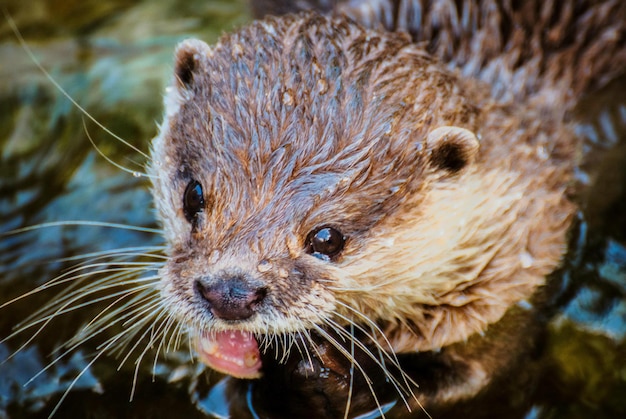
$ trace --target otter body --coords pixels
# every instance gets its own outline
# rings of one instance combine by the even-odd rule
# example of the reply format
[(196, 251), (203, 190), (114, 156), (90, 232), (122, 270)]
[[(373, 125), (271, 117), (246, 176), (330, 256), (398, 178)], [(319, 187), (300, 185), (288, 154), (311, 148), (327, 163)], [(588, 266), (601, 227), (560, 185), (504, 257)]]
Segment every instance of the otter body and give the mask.
[[(558, 267), (567, 246), (567, 233), (576, 210), (570, 198), (578, 141), (567, 119), (578, 97), (622, 71), (625, 53), (625, 6), (616, 1), (586, 6), (573, 1), (541, 8), (533, 2), (490, 9), (491, 2), (466, 1), (458, 7), (450, 2), (382, 2), (351, 9), (350, 1), (328, 9), (329, 18), (312, 12), (263, 19), (224, 37), (213, 48), (198, 40), (185, 41), (177, 49), (174, 81), (166, 96), (166, 116), (152, 150), (153, 193), (168, 245), (168, 261), (160, 272), (163, 303), (193, 336), (200, 358), (214, 369), (239, 378), (259, 378), (316, 404), (306, 393), (324, 395), (318, 405), (329, 416), (383, 409), (384, 400), (399, 396), (412, 411), (432, 411), (476, 397), (500, 382), (535, 349), (539, 315), (546, 299), (546, 277)], [(385, 20), (380, 4), (404, 10), (422, 11), (414, 21)], [(301, 384), (296, 388), (279, 383), (287, 376)], [(358, 379), (367, 395), (351, 394)], [(363, 377), (381, 377), (372, 384)]]

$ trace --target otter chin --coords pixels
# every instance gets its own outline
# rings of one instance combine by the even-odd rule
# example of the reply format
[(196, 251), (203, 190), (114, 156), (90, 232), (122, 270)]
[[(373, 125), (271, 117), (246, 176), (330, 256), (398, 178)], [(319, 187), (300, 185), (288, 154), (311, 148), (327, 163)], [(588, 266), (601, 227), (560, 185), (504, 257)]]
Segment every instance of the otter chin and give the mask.
[[(176, 50), (173, 82), (165, 97), (165, 118), (152, 147), (151, 177), (157, 212), (167, 240), (167, 262), (160, 272), (162, 301), (193, 338), (199, 358), (214, 370), (242, 379), (258, 378), (295, 357), (310, 366), (319, 362), (337, 373), (342, 401), (349, 397), (345, 378), (360, 373), (380, 410), (370, 377), (382, 372), (409, 406), (432, 406), (469, 399), (504, 377), (532, 348), (548, 275), (560, 266), (576, 207), (570, 200), (578, 143), (568, 116), (578, 96), (616, 70), (613, 62), (595, 77), (572, 63), (603, 42), (563, 36), (562, 42), (575, 42), (567, 54), (560, 46), (538, 52), (520, 33), (509, 33), (514, 49), (502, 47), (502, 57), (486, 49), (470, 63), (463, 49), (471, 39), (459, 40), (457, 56), (420, 43), (417, 35), (364, 28), (368, 21), (355, 11), (354, 20), (339, 16), (350, 8), (345, 4), (332, 17), (309, 13), (264, 18), (225, 36), (213, 47), (199, 40), (184, 40)], [(502, 18), (514, 23), (519, 17), (514, 11)], [(623, 53), (623, 40), (610, 46)], [(558, 16), (546, 24), (561, 25)]]

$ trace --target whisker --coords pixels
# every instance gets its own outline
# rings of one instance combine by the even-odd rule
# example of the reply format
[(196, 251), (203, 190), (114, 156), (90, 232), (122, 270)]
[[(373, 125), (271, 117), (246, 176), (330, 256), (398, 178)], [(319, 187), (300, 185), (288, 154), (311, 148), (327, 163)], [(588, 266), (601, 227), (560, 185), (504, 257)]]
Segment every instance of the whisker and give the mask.
[(305, 350), (304, 351), (309, 364), (309, 365), (313, 365), (313, 363), (311, 355), (306, 344), (305, 343), (304, 336), (301, 335), (305, 332), (307, 340), (311, 341), (311, 338), (308, 332), (308, 330), (300, 331), (300, 329), (297, 333), (299, 337), (303, 344), (302, 345), (302, 349), (300, 347), (297, 343), (297, 339), (296, 341), (296, 345), (300, 353), (300, 354), (302, 358), (302, 350)]
[[(411, 397), (428, 417), (431, 418), (430, 414), (425, 409), (412, 390), (409, 382), (414, 386), (419, 387), (412, 378), (405, 373), (400, 366), (395, 364), (402, 376), (406, 387), (403, 386), (393, 375), (389, 374), (384, 364), (384, 360), (379, 361), (369, 349), (356, 339), (352, 338), (352, 342), (356, 342), (357, 346), (361, 349), (375, 362), (381, 367), (386, 376), (394, 387), (409, 411), (411, 411), (411, 409), (407, 399), (405, 398), (404, 393), (411, 396)], [(345, 334), (349, 333), (338, 325), (335, 329), (338, 333)], [(382, 352), (389, 355), (386, 351)], [(378, 344), (374, 341), (379, 349)], [(328, 324), (332, 327), (334, 325)], [(355, 324), (352, 321), (351, 324)], [(356, 327), (360, 327), (357, 324)], [(395, 359), (395, 353), (393, 355)]]
[[(348, 419), (353, 394), (354, 378), (354, 370), (355, 350), (354, 339), (352, 339), (350, 343), (350, 351), (351, 355), (350, 360), (351, 364), (350, 369), (350, 382), (348, 394), (345, 411), (344, 415), (344, 419)], [(351, 335), (354, 335), (354, 328), (353, 324), (350, 325), (351, 331)]]
[[(125, 294), (110, 304), (104, 309), (87, 324), (84, 328), (85, 329), (89, 328), (93, 324), (97, 323), (103, 314), (118, 303), (128, 296), (130, 294)], [(133, 292), (138, 291), (144, 289), (144, 287), (139, 287), (137, 288), (133, 288), (132, 290), (128, 290)], [(108, 322), (109, 319), (104, 320)]]
[[(159, 344), (155, 353), (152, 371), (153, 377), (153, 381), (156, 374), (157, 365), (158, 357), (159, 353), (163, 350), (165, 351), (166, 347), (165, 343), (167, 336), (172, 334), (176, 332), (176, 327), (177, 323), (175, 318), (168, 310), (164, 310), (166, 314), (166, 320), (164, 321), (166, 325)], [(164, 357), (167, 352), (163, 352)], [(174, 329), (172, 332), (171, 330), (174, 325)]]
[[(13, 336), (26, 330), (42, 322), (44, 323), (31, 337), (24, 345), (14, 352), (12, 356), (21, 350), (33, 340), (54, 318), (82, 307), (95, 304), (118, 296), (120, 301), (134, 294), (143, 290), (152, 288), (152, 285), (148, 283), (141, 286), (135, 285), (133, 288), (124, 290), (95, 299), (90, 300), (78, 305), (67, 307), (85, 296), (84, 294), (73, 296), (64, 305), (57, 302), (39, 311), (42, 318), (38, 318), (23, 326), (11, 335)], [(110, 315), (104, 317), (104, 321), (96, 319), (104, 314), (101, 312), (92, 322), (83, 328), (83, 330), (67, 341), (63, 346), (67, 346), (71, 344), (79, 344), (97, 335), (115, 323), (106, 324), (107, 327), (100, 327), (102, 322), (110, 320)], [(109, 288), (120, 285), (115, 284), (105, 287), (95, 283), (94, 289), (88, 291), (91, 293), (97, 292), (104, 288)], [(89, 331), (97, 325), (99, 330), (96, 334)], [(44, 316), (44, 313), (55, 311), (50, 314)], [(120, 308), (113, 313), (119, 314)], [(110, 306), (104, 309), (104, 311), (110, 310)], [(84, 290), (77, 290), (76, 294)], [(87, 338), (81, 337), (87, 334)], [(138, 283), (145, 281), (135, 281)]]
[(67, 226), (87, 226), (111, 228), (156, 234), (161, 235), (163, 232), (159, 229), (115, 223), (97, 221), (81, 220), (66, 220), (62, 221), (48, 222), (30, 226), (24, 227), (0, 233), (0, 237), (19, 234), (44, 228)]
[[(189, 353), (190, 359), (195, 359), (193, 348), (192, 335), (189, 333), (184, 333), (182, 327), (179, 331), (178, 338), (182, 338), (184, 336), (188, 337), (187, 338), (187, 346)], [(180, 340), (177, 340), (178, 344), (180, 344)], [(200, 329), (195, 329), (198, 330)]]
[(68, 271), (63, 273), (28, 292), (22, 294), (0, 305), (0, 309), (32, 295), (50, 288), (69, 282), (75, 282), (75, 284), (65, 291), (64, 294), (79, 285), (82, 279), (100, 274), (102, 274), (102, 271), (91, 271), (87, 273), (74, 276), (71, 275), (83, 270), (92, 269), (101, 266), (121, 265), (120, 266), (128, 265), (132, 263), (138, 266), (154, 267), (155, 269), (161, 265), (154, 262), (121, 262), (121, 261), (90, 265), (88, 260), (87, 262), (76, 265)]
[(130, 247), (108, 250), (98, 251), (77, 255), (56, 259), (57, 261), (64, 262), (68, 262), (93, 258), (98, 259), (108, 257), (126, 256), (133, 257), (131, 256), (153, 258), (166, 260), (168, 257), (159, 253), (165, 250), (165, 246), (136, 246), (134, 247)]
[[(136, 311), (141, 309), (141, 302), (152, 294), (144, 289), (134, 289), (126, 292), (122, 297), (127, 298), (134, 294), (140, 293), (134, 297), (127, 303), (103, 316), (88, 327), (85, 327), (66, 342), (62, 346), (70, 349), (74, 349), (106, 331), (108, 329), (120, 324), (123, 326), (122, 321), (126, 318), (132, 316), (134, 312), (123, 313), (130, 310), (135, 306), (139, 305), (138, 309), (132, 309)], [(133, 328), (131, 327), (125, 330), (127, 331)], [(126, 335), (125, 339), (129, 338)], [(101, 312), (99, 316), (103, 314)]]
[[(334, 311), (334, 315), (351, 325), (351, 327), (355, 327), (374, 343), (376, 348), (379, 352), (381, 361), (384, 365), (384, 358), (387, 358), (393, 365), (401, 370), (401, 366), (393, 348), (390, 343), (377, 325), (370, 320), (369, 324), (372, 330), (372, 334), (351, 319)], [(377, 331), (385, 340), (389, 347), (389, 351), (383, 350), (375, 336)], [(362, 315), (358, 317), (366, 317)], [(358, 313), (355, 309), (354, 311)]]
[(107, 162), (119, 169), (125, 172), (129, 173), (135, 177), (140, 177), (157, 178), (151, 175), (127, 168), (118, 163), (117, 163), (107, 156), (101, 150), (96, 144), (89, 133), (88, 129), (85, 122), (84, 117), (82, 121), (85, 132), (87, 137), (91, 144), (99, 155), (104, 158)]
[[(375, 333), (378, 333), (383, 339), (389, 349), (388, 351), (383, 348), (379, 348), (393, 364), (395, 366), (402, 372), (402, 369), (394, 349), (386, 335), (374, 321), (356, 309), (342, 302), (336, 302), (341, 306), (350, 311), (368, 324), (374, 333), (370, 334), (362, 328), (357, 325), (357, 328), (361, 331), (366, 334), (366, 336), (374, 342), (378, 343), (378, 339), (375, 338)], [(420, 386), (403, 372), (403, 376), (408, 389), (410, 387), (409, 383), (417, 387)], [(346, 321), (350, 321), (349, 319), (337, 313), (333, 313)], [(415, 398), (412, 392), (410, 394)], [(410, 382), (406, 382), (407, 378)]]
[(286, 359), (288, 359), (291, 352), (291, 348), (293, 344), (293, 338), (290, 332), (289, 334), (284, 333), (283, 335), (282, 333), (282, 340), (283, 354), (279, 361), (277, 362), (281, 363), (285, 362)]
[[(129, 335), (134, 338), (144, 325), (149, 322), (153, 322), (153, 319), (144, 317), (141, 321), (135, 323), (129, 328), (114, 336), (102, 345), (98, 347), (98, 353), (74, 379), (66, 390), (50, 415), (51, 418), (54, 415), (73, 387), (80, 378), (100, 357), (111, 349), (120, 344), (120, 340), (125, 341)], [(85, 339), (77, 340), (73, 339), (61, 346), (67, 346), (72, 343), (69, 347), (52, 361), (45, 367), (28, 381), (25, 385), (27, 385), (62, 359), (66, 357), (71, 352), (81, 345), (87, 340), (92, 338), (101, 332), (99, 331), (96, 333), (92, 333)], [(132, 329), (136, 329), (135, 333)]]
[[(408, 388), (403, 387), (401, 382), (392, 374), (390, 373), (383, 360), (381, 360), (371, 352), (369, 348), (353, 336), (346, 331), (341, 326), (329, 319), (326, 319), (327, 324), (335, 330), (339, 334), (344, 336), (349, 339), (351, 344), (355, 344), (360, 349), (379, 366), (396, 390), (398, 394), (402, 399), (406, 406), (410, 409), (410, 406), (404, 394), (414, 396), (412, 391)], [(402, 375), (405, 375), (401, 368), (398, 366), (399, 370)], [(351, 321), (350, 325), (355, 325)]]
[[(159, 310), (150, 321), (150, 325), (139, 338), (136, 339), (136, 343), (130, 349), (127, 354), (122, 360), (118, 368), (119, 370), (146, 336), (149, 332), (151, 335), (150, 339), (135, 361), (135, 365), (133, 378), (133, 382), (131, 390), (130, 399), (132, 401), (135, 391), (139, 369), (141, 362), (149, 349), (153, 348), (153, 345), (155, 340), (155, 336), (159, 336), (164, 324), (161, 320), (165, 314), (163, 310)], [(158, 328), (154, 329), (158, 324)]]
[[(141, 292), (132, 297), (125, 305), (109, 313), (97, 322), (89, 329), (88, 339), (118, 324), (127, 331), (140, 326), (144, 323), (151, 321), (152, 316), (145, 316), (146, 307), (151, 307), (153, 302), (157, 302), (158, 294), (151, 289), (142, 289)], [(121, 342), (129, 342), (135, 337), (130, 335), (123, 338)], [(119, 352), (123, 350), (126, 344), (122, 345), (120, 343)]]
[(105, 353), (108, 348), (106, 348), (99, 352), (81, 371), (73, 380), (68, 387), (66, 391), (65, 391), (48, 417), (50, 419), (54, 416), (69, 393), (76, 383), (93, 364)]
[[(68, 306), (84, 297), (85, 296), (75, 296), (63, 304), (59, 301), (56, 301), (38, 311), (35, 315), (29, 317), (25, 322), (17, 326), (16, 330), (1, 341), (4, 342), (33, 327), (39, 324), (42, 324), (29, 339), (10, 355), (6, 359), (2, 361), (2, 363), (6, 362), (14, 357), (18, 353), (33, 342), (35, 338), (39, 335), (52, 320), (62, 314), (73, 311), (83, 306), (96, 303), (99, 301), (115, 297), (120, 293), (115, 293), (115, 294), (89, 301), (83, 304), (66, 309)], [(53, 313), (46, 315), (44, 314), (54, 311)], [(91, 293), (98, 291), (99, 290), (91, 291)], [(58, 307), (56, 312), (54, 307)], [(37, 316), (42, 316), (41, 318), (37, 318)]]
[[(419, 387), (419, 385), (402, 369), (394, 349), (384, 333), (377, 324), (364, 314), (352, 307), (341, 302), (337, 302), (338, 304), (352, 312), (369, 324), (372, 330), (372, 335), (367, 332), (357, 324), (354, 325), (369, 338), (374, 343), (381, 355), (384, 354), (399, 371), (404, 382), (405, 386), (403, 386), (407, 395), (409, 395), (414, 400), (421, 410), (425, 413), (427, 417), (432, 419), (430, 415), (412, 390), (412, 386)], [(377, 332), (383, 339), (390, 350), (386, 352), (380, 345), (375, 337)], [(355, 324), (351, 320), (337, 313), (333, 313), (351, 324)], [(407, 400), (400, 394), (407, 408), (411, 410)]]
[[(137, 273), (143, 270), (134, 270), (130, 272), (126, 269), (116, 269), (99, 271), (100, 273), (109, 272), (118, 272), (118, 274), (108, 276), (92, 283), (87, 284), (83, 287), (65, 291), (57, 296), (54, 300), (37, 311), (17, 326), (16, 334), (47, 320), (48, 318), (57, 316), (107, 299), (116, 297), (118, 294), (110, 294), (96, 299), (90, 300), (65, 310), (68, 305), (86, 297), (86, 296), (116, 287), (147, 282), (151, 283), (156, 277), (152, 277), (136, 278), (131, 281), (128, 280), (129, 277), (135, 277)], [(80, 275), (83, 279), (91, 276), (90, 272)], [(149, 286), (152, 284), (147, 284), (143, 286)], [(46, 314), (53, 312), (55, 314)]]
[(173, 315), (171, 315), (172, 321), (174, 324), (174, 330), (168, 341), (167, 345), (165, 347), (165, 352), (171, 352), (176, 350), (179, 346), (181, 336), (184, 332), (182, 330), (183, 326), (183, 322), (175, 322), (175, 319)]
[[(352, 361), (364, 378), (367, 385), (379, 411), (382, 417), (384, 417), (384, 413), (381, 405), (375, 393), (374, 389), (372, 385), (372, 380), (362, 367), (341, 344), (333, 337), (329, 334), (321, 327), (314, 324), (314, 329), (325, 339), (332, 345), (342, 354), (348, 359)], [(315, 346), (314, 342), (311, 342), (312, 346)]]
[[(28, 380), (25, 385), (31, 384), (30, 383), (42, 374), (47, 371), (79, 346), (83, 344), (94, 337), (103, 332), (104, 330), (100, 329), (93, 333), (89, 334), (85, 337), (78, 339), (78, 334), (60, 346), (64, 351), (49, 363), (36, 374)], [(96, 349), (100, 352), (98, 356), (111, 347), (111, 344), (122, 338), (127, 337), (127, 331), (125, 331), (116, 335), (103, 345), (105, 345), (104, 350), (101, 346)], [(87, 368), (92, 364), (90, 363), (86, 368)], [(111, 327), (114, 325), (109, 325), (107, 326)]]

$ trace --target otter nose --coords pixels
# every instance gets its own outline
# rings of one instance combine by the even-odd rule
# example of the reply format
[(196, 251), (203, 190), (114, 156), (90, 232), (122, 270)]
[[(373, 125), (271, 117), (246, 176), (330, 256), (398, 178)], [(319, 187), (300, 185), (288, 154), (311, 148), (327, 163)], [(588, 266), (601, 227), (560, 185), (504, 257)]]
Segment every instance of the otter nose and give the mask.
[(199, 280), (195, 283), (196, 291), (207, 304), (208, 308), (215, 317), (225, 320), (244, 320), (250, 318), (255, 312), (257, 307), (263, 300), (267, 293), (267, 289), (263, 287), (257, 287), (251, 284), (240, 277), (230, 277), (212, 281), (208, 286)]

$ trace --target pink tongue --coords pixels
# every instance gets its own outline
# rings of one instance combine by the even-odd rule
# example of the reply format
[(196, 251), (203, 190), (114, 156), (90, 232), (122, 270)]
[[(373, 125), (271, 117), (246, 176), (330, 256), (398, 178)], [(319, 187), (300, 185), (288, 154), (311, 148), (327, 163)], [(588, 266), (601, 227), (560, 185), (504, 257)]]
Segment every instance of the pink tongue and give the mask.
[(260, 377), (261, 360), (258, 344), (252, 333), (234, 330), (211, 333), (203, 333), (196, 339), (196, 348), (201, 361), (217, 371), (239, 378), (245, 378), (247, 379)]

